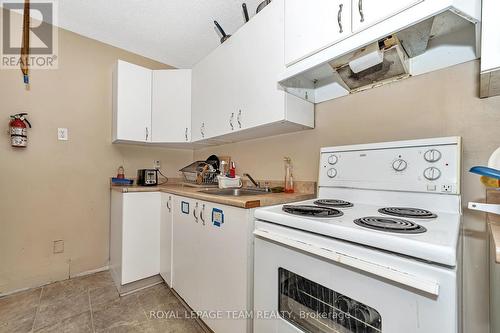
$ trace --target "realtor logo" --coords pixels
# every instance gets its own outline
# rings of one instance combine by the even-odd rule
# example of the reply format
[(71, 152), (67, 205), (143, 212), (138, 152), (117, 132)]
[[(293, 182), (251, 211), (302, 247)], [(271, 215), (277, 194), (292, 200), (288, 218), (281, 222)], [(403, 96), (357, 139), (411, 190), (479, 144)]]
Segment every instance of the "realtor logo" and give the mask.
[[(57, 7), (53, 0), (30, 0), (29, 53), (28, 64), (31, 69), (57, 69), (58, 35), (58, 31), (56, 23), (57, 14), (56, 9)], [(1, 34), (1, 58), (0, 69), (19, 69), (20, 67), (23, 33), (23, 24), (24, 0), (0, 0), (0, 6), (2, 7)]]

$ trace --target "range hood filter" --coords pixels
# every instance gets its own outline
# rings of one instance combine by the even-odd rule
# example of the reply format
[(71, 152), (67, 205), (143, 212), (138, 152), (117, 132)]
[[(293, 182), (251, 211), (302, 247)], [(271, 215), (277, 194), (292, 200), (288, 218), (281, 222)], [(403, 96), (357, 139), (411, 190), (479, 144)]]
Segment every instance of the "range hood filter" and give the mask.
[(353, 60), (349, 62), (349, 66), (352, 71), (357, 74), (375, 66), (380, 65), (384, 59), (384, 55), (382, 51), (376, 50)]
[(408, 61), (406, 54), (399, 44), (397, 44), (385, 50), (378, 50), (367, 54), (353, 60), (338, 67), (332, 67), (337, 73), (339, 83), (352, 93), (360, 91), (403, 79), (410, 76), (407, 65)]

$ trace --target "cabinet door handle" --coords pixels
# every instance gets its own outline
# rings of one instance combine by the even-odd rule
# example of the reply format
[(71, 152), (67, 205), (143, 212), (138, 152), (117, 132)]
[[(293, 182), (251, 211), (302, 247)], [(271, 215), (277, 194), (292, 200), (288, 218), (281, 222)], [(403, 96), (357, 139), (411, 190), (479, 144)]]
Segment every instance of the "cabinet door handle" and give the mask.
[(205, 225), (204, 213), (205, 208), (205, 204), (202, 205), (202, 210), (200, 212), (200, 218), (202, 222), (203, 225)]
[(171, 207), (172, 209), (171, 205), (171, 202), (172, 198), (170, 195), (169, 198), (167, 202), (167, 207), (169, 212), (171, 212)]
[(343, 4), (339, 4), (338, 17), (337, 16), (339, 28), (339, 33), (343, 33), (342, 18), (342, 16)]
[(200, 131), (203, 139), (205, 136), (205, 126), (204, 122), (203, 122), (200, 128)]
[(358, 8), (360, 16), (360, 22), (364, 22), (363, 4), (363, 0), (358, 0)]
[(233, 122), (234, 118), (234, 113), (231, 113), (230, 119), (229, 122), (231, 129), (232, 130), (234, 130), (234, 126)]
[(185, 141), (188, 141), (188, 129), (186, 126), (185, 131)]
[(243, 111), (239, 110), (237, 118), (238, 125), (241, 130), (242, 127), (241, 119), (242, 115), (242, 112)]
[(146, 141), (148, 141), (149, 135), (149, 129), (147, 126), (145, 129), (146, 133), (146, 137), (145, 135)]
[(198, 207), (198, 202), (197, 204), (196, 202), (195, 207), (193, 210), (193, 215), (196, 223), (198, 223), (198, 219), (197, 214), (196, 212)]

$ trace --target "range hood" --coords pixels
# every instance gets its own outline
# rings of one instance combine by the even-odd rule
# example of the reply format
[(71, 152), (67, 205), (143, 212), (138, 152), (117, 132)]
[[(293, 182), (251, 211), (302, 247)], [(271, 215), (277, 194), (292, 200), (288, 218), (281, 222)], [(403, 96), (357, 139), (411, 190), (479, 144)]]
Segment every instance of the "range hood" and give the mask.
[[(287, 92), (312, 102), (317, 103), (391, 83), (413, 76), (429, 72), (479, 58), (479, 43), (478, 22), (453, 10), (446, 10), (403, 29), (384, 36), (333, 58), (327, 58), (332, 52), (334, 45), (313, 57), (323, 61), (319, 64), (311, 67), (302, 72), (293, 73), (293, 64), (280, 80), (280, 84)], [(339, 49), (345, 48), (351, 37), (339, 43), (345, 43)]]
[(328, 64), (333, 70), (332, 77), (338, 84), (351, 93), (360, 91), (405, 78), (410, 77), (408, 66), (408, 57), (397, 38), (391, 35), (390, 37), (362, 48), (338, 59), (332, 60)]

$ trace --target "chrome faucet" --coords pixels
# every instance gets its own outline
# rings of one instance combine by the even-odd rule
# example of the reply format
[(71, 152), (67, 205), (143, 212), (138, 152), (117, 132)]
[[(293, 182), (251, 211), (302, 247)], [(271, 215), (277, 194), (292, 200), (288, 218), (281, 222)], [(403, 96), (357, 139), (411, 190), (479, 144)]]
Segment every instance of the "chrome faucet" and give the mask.
[(260, 182), (255, 181), (251, 175), (247, 173), (244, 173), (243, 176), (248, 178), (251, 181), (255, 188), (266, 192), (269, 192), (270, 190), (268, 186), (266, 186), (263, 188), (261, 187)]

